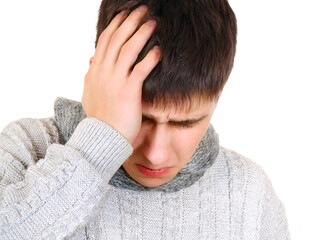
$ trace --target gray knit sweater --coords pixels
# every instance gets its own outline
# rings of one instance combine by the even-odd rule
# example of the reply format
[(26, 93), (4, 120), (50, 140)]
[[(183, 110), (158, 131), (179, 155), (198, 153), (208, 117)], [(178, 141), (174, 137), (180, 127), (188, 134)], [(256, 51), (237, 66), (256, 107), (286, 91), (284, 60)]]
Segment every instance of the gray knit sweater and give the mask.
[(267, 176), (260, 167), (248, 159), (232, 151), (220, 147), (215, 158), (199, 177), (192, 177), (189, 184), (173, 191), (149, 191), (115, 186), (110, 181), (126, 159), (132, 154), (132, 147), (119, 133), (108, 125), (94, 118), (86, 118), (78, 102), (66, 101), (62, 104), (62, 100), (57, 100), (55, 118), (39, 119), (22, 119), (8, 125), (0, 134), (0, 239), (132, 239), (180, 239), (267, 240), (279, 240), (290, 239), (284, 207), (276, 195)]

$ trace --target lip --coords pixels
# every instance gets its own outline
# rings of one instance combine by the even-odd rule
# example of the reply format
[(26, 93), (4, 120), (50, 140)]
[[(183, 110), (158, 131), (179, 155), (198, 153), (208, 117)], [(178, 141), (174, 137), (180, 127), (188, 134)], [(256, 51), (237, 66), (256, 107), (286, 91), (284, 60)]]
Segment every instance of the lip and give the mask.
[(170, 167), (166, 168), (158, 169), (152, 170), (154, 169), (147, 168), (141, 165), (137, 164), (136, 165), (137, 169), (144, 175), (151, 177), (160, 177), (165, 175), (169, 173), (171, 169)]

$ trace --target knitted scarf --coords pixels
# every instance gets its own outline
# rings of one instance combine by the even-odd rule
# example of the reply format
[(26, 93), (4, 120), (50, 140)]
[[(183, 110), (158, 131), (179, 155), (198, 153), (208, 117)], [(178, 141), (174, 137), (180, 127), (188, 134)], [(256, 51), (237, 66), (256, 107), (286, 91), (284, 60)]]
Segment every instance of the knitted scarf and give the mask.
[[(188, 163), (183, 167), (173, 179), (166, 183), (157, 187), (150, 188), (144, 186), (132, 179), (122, 166), (117, 171), (108, 183), (116, 187), (138, 191), (152, 191), (171, 192), (175, 192), (188, 187), (195, 183), (199, 179), (202, 177), (205, 172), (215, 161), (219, 151), (219, 143), (218, 136), (211, 124), (209, 126), (206, 132)], [(63, 98), (57, 98), (54, 105), (55, 120), (61, 135), (60, 143), (65, 144), (71, 136), (79, 122), (86, 118), (86, 115), (80, 102), (75, 101)]]

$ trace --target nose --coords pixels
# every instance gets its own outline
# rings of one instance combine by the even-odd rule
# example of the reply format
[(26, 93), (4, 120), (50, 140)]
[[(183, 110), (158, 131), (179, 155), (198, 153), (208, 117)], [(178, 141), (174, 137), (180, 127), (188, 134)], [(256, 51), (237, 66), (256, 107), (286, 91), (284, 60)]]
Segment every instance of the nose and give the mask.
[(144, 145), (143, 148), (143, 153), (148, 160), (149, 160), (151, 165), (158, 169), (159, 168), (161, 168), (166, 167), (166, 163), (168, 160), (170, 156), (170, 151), (169, 136), (167, 130), (166, 124), (156, 124), (155, 126), (150, 129), (151, 130), (147, 132)]

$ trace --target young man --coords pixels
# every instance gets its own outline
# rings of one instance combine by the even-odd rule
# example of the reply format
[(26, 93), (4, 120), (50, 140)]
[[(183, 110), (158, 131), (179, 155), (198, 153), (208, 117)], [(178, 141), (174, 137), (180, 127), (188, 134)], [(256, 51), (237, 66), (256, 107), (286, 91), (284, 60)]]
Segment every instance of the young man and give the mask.
[(60, 98), (55, 102), (55, 117), (46, 119), (23, 119), (12, 123), (4, 129), (0, 137), (1, 215), (0, 239), (209, 239), (289, 239), (284, 207), (274, 192), (266, 175), (255, 163), (236, 153), (218, 146), (218, 137), (210, 123), (211, 118), (233, 65), (236, 42), (236, 23), (235, 16), (226, 0), (175, 1), (103, 0), (100, 10), (95, 55), (91, 58), (89, 70), (85, 78), (82, 103)]

